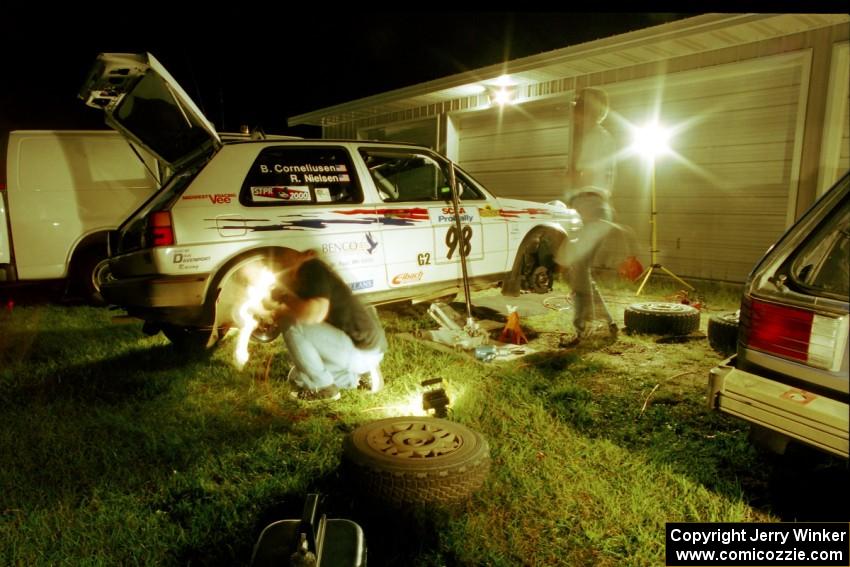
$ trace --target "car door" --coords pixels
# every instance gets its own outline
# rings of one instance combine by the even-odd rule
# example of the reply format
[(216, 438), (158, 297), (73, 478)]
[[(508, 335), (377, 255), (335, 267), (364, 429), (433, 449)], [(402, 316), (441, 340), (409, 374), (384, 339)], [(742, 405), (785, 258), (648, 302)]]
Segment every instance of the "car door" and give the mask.
[(460, 258), (463, 252), (471, 262), (483, 258), (484, 240), (478, 207), (461, 204), (460, 211), (461, 228), (457, 226), (446, 179), (446, 162), (424, 148), (364, 147), (360, 151), (383, 203), (376, 211), (381, 220), (386, 252), (388, 286), (393, 288), (458, 280), (461, 276)]

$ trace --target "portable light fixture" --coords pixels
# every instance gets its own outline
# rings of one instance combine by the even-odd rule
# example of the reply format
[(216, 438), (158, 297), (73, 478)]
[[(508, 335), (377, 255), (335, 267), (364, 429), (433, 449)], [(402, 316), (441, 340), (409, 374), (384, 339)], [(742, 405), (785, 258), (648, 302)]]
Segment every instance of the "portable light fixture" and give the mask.
[(447, 416), (447, 407), (450, 401), (447, 394), (442, 386), (442, 378), (437, 377), (420, 382), (423, 388), (430, 388), (425, 390), (422, 396), (422, 405), (423, 409), (426, 413), (433, 410), (435, 417), (444, 418)]
[(657, 257), (658, 250), (657, 241), (656, 175), (655, 166), (658, 157), (671, 153), (670, 142), (673, 132), (659, 124), (658, 120), (654, 120), (641, 127), (633, 128), (633, 140), (632, 149), (647, 160), (650, 170), (650, 179), (651, 211), (650, 221), (651, 229), (651, 259), (650, 264), (639, 277), (641, 282), (635, 295), (640, 295), (647, 282), (655, 270), (660, 270), (689, 289), (694, 291), (694, 288), (658, 262)]

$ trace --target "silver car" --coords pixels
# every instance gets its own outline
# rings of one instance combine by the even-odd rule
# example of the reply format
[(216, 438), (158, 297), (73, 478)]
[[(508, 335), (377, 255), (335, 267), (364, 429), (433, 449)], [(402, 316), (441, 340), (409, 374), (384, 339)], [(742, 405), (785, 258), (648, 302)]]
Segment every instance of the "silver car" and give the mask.
[(796, 222), (768, 252), (751, 273), (745, 287), (741, 306), (737, 353), (710, 371), (709, 400), (711, 407), (751, 422), (756, 439), (780, 454), (791, 440), (799, 442), (847, 459), (848, 455), (848, 300), (850, 284), (850, 173), (846, 175)]

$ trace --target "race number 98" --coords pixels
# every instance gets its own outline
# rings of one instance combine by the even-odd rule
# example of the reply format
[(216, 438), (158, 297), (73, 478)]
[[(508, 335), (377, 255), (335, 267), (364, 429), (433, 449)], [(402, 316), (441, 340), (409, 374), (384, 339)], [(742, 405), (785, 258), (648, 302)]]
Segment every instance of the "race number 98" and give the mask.
[(468, 257), (471, 251), (471, 240), (473, 232), (471, 226), (465, 225), (460, 232), (460, 238), (458, 238), (458, 233), (457, 226), (451, 226), (446, 233), (445, 243), (448, 249), (447, 258), (450, 261), (460, 246), (460, 252), (463, 257)]

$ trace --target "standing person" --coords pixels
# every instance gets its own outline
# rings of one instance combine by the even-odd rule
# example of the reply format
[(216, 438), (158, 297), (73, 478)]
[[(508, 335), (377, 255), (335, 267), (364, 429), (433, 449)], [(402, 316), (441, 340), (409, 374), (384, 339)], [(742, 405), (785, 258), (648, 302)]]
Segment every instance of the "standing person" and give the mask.
[(292, 398), (307, 400), (334, 400), (340, 398), (340, 390), (359, 387), (360, 374), (377, 370), (387, 347), (385, 333), (373, 308), (365, 306), (352, 292), (342, 279), (312, 251), (302, 252), (286, 251), (281, 259), (288, 268), (280, 275), (280, 285), (273, 294), (272, 299), (276, 303), (270, 317), (284, 328), (284, 340), (294, 365), (288, 376), (298, 389), (292, 392)]
[(561, 346), (570, 347), (579, 344), (590, 332), (589, 324), (596, 318), (602, 318), (607, 322), (609, 335), (617, 337), (618, 328), (598, 290), (591, 273), (593, 262), (604, 238), (615, 227), (612, 223), (613, 212), (609, 202), (614, 180), (616, 147), (610, 133), (600, 125), (608, 115), (608, 97), (604, 90), (593, 88), (587, 88), (579, 91), (574, 104), (573, 121), (573, 165), (570, 169), (570, 188), (565, 195), (565, 202), (580, 214), (584, 225), (577, 243), (570, 244), (566, 239), (556, 258), (561, 265), (569, 268), (569, 280), (575, 296), (573, 324), (576, 334), (570, 339), (562, 337)]

